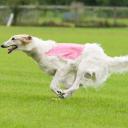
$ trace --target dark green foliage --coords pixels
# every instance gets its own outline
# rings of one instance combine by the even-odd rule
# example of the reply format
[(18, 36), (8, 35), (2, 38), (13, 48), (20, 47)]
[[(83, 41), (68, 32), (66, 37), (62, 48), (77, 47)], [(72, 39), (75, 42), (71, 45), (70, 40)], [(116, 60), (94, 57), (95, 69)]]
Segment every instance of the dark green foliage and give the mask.
[(128, 0), (0, 0), (0, 6), (1, 4), (18, 5), (16, 4), (20, 5), (19, 4), (23, 5), (30, 4), (36, 4), (51, 5), (68, 5), (75, 1), (77, 2), (81, 2), (85, 4), (86, 5), (94, 5), (103, 6), (101, 5), (106, 6), (128, 6)]

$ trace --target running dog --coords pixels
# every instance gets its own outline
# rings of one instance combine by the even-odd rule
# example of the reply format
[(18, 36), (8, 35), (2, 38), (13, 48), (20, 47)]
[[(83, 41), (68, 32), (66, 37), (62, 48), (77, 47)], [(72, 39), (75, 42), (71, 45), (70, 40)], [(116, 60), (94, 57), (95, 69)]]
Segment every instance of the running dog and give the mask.
[[(24, 34), (20, 35), (16, 35), (12, 37), (7, 41), (0, 46), (3, 48), (8, 48), (8, 53), (12, 53), (13, 51), (18, 50), (22, 51), (35, 60), (38, 64), (40, 68), (49, 74), (53, 76), (53, 79), (51, 83), (50, 87), (54, 93), (61, 98), (65, 98), (69, 96), (78, 89), (81, 85), (87, 87), (92, 87), (96, 88), (102, 85), (102, 83), (106, 81), (106, 80), (112, 73), (116, 73), (127, 72), (128, 70), (128, 56), (115, 57), (111, 57), (105, 54), (101, 46), (95, 43), (94, 44), (90, 44), (88, 43), (84, 45), (69, 43), (56, 43), (55, 41), (49, 40), (45, 41), (36, 37), (28, 35), (22, 35)], [(62, 89), (60, 86), (62, 83), (65, 88)]]

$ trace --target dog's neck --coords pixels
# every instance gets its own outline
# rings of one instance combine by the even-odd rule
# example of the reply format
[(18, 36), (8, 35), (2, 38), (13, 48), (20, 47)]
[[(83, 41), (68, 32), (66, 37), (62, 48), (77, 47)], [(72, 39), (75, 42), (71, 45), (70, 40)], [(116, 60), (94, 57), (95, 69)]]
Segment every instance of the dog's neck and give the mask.
[(39, 62), (43, 59), (43, 60), (47, 58), (46, 57), (45, 53), (55, 46), (57, 44), (53, 41), (49, 41), (51, 40), (46, 41), (40, 40), (42, 39), (34, 38), (32, 44), (30, 45), (33, 45), (32, 49), (29, 51), (24, 51), (25, 53), (31, 57), (36, 61)]
[[(35, 61), (39, 62), (41, 59), (42, 58), (40, 54), (36, 48), (34, 48), (30, 51), (24, 51), (28, 56), (32, 57)], [(43, 56), (43, 53), (42, 54)]]

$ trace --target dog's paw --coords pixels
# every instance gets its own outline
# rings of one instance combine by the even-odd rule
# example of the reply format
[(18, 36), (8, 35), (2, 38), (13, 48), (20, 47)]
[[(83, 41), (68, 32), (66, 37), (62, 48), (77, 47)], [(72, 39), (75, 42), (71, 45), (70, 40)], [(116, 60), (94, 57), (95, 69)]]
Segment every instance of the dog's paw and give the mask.
[(64, 92), (59, 90), (58, 92), (57, 90), (57, 94), (59, 97), (60, 98), (64, 99), (65, 97), (64, 98), (65, 93)]
[(63, 91), (66, 93), (63, 95), (65, 99), (66, 98), (67, 98), (72, 96), (72, 92), (67, 92)]
[(61, 99), (67, 98), (71, 96), (72, 96), (72, 92), (65, 93), (67, 92), (63, 91), (57, 91), (58, 93), (59, 98), (63, 98)]

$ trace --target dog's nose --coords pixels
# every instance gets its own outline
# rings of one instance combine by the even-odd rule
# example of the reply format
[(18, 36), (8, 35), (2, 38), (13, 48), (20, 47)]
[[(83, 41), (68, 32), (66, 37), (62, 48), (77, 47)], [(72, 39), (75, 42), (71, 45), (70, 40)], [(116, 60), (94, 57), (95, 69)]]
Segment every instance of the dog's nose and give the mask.
[(3, 48), (5, 48), (5, 46), (3, 45), (0, 46)]

